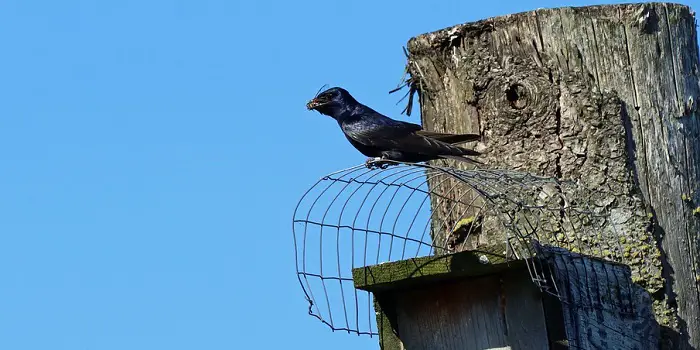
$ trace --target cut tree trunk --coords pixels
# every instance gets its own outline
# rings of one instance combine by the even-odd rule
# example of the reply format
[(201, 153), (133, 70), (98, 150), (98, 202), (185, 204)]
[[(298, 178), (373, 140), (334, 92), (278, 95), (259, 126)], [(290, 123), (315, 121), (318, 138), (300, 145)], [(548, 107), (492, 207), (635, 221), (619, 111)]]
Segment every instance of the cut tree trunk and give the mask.
[[(624, 262), (632, 268), (634, 279), (654, 296), (656, 320), (664, 327), (667, 345), (676, 348), (700, 348), (700, 313), (698, 216), (699, 208), (700, 147), (697, 105), (700, 94), (698, 83), (698, 51), (694, 14), (683, 5), (652, 3), (538, 10), (465, 24), (412, 38), (408, 43), (410, 83), (418, 91), (423, 125), (427, 130), (480, 133), (483, 139), (475, 147), (484, 154), (481, 160), (490, 168), (505, 168), (577, 181), (593, 191), (593, 198), (585, 198), (608, 208), (613, 222), (622, 228), (618, 237), (602, 236), (605, 240), (618, 239), (622, 248), (603, 257)], [(582, 253), (600, 255), (596, 250)]]

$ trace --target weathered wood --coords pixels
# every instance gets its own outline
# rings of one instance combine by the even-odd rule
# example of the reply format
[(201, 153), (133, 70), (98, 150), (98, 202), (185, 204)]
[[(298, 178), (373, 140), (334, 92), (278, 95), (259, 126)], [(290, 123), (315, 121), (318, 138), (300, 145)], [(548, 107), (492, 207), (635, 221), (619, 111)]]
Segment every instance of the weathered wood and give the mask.
[(374, 292), (374, 311), (375, 309), (379, 338), (380, 350), (403, 350), (404, 348), (402, 343), (398, 336), (397, 331), (398, 327), (396, 323), (396, 298), (393, 292)]
[(523, 266), (523, 261), (513, 261), (507, 262), (503, 257), (483, 252), (466, 251), (447, 255), (415, 258), (353, 269), (353, 280), (356, 288), (373, 292), (379, 292), (435, 283), (446, 280), (454, 280), (461, 277), (473, 277), (496, 273), (517, 266)]
[(563, 311), (563, 318), (569, 347), (574, 348), (618, 349), (622, 346), (631, 349), (659, 349), (659, 329), (654, 318), (650, 297), (644, 290), (631, 282), (630, 269), (626, 266), (584, 257), (559, 248), (545, 248), (542, 254), (545, 259), (549, 261)]
[(404, 292), (397, 295), (397, 321), (400, 337), (406, 349), (426, 350), (443, 349), (484, 349), (501, 348), (507, 346), (505, 320), (500, 299), (501, 288), (499, 276), (488, 276), (455, 283), (443, 284)]
[[(620, 248), (605, 251), (606, 257), (630, 265), (633, 279), (656, 297), (655, 313), (659, 323), (676, 330), (679, 336), (671, 346), (678, 348), (700, 347), (700, 311), (698, 218), (692, 212), (700, 203), (700, 151), (697, 105), (699, 97), (697, 37), (694, 16), (685, 5), (652, 3), (538, 10), (461, 25), (412, 38), (409, 42), (409, 72), (419, 91), (423, 125), (430, 130), (456, 132), (480, 132), (484, 138), (475, 147), (485, 153), (483, 160), (488, 166), (520, 170), (577, 181), (596, 191), (589, 200), (610, 209), (615, 234), (600, 234), (601, 243), (619, 244)], [(602, 251), (584, 251), (583, 253), (600, 256)]]
[[(475, 255), (470, 252), (460, 252), (435, 260), (413, 259), (354, 269), (356, 287), (374, 292), (381, 349), (385, 350), (414, 349), (480, 349), (507, 348), (515, 350), (577, 348), (603, 348), (656, 349), (658, 344), (658, 326), (654, 318), (650, 297), (646, 291), (632, 283), (629, 268), (624, 265), (587, 257), (554, 247), (539, 247), (541, 260), (531, 261), (528, 269), (537, 268), (540, 275), (556, 285), (548, 290), (558, 293), (559, 298), (544, 300), (544, 296), (532, 281), (524, 261), (494, 264), (487, 271), (470, 261)], [(380, 271), (381, 276), (394, 276), (391, 281), (384, 279), (367, 282), (372, 271)], [(407, 266), (412, 266), (423, 277), (419, 278), (408, 272)], [(471, 274), (464, 271), (470, 266), (476, 271)], [(431, 266), (422, 271), (420, 267)]]
[(529, 275), (521, 270), (507, 270), (501, 278), (503, 286), (505, 318), (506, 322), (508, 343), (513, 350), (542, 349), (548, 349), (548, 332), (547, 332), (545, 315), (541, 300), (543, 296), (533, 283)]

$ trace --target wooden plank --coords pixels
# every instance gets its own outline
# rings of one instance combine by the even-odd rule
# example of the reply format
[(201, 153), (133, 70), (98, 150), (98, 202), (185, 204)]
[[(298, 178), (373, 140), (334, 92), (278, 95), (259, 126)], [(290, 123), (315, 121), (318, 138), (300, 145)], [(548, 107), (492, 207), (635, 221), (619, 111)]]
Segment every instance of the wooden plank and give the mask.
[[(380, 339), (380, 346), (383, 350), (416, 349), (541, 349), (546, 349), (548, 343), (546, 326), (539, 291), (532, 282), (527, 270), (523, 264), (509, 266), (501, 264), (504, 270), (493, 271), (487, 276), (448, 275), (452, 281), (444, 280), (414, 284), (385, 287), (374, 293)], [(468, 255), (463, 252), (455, 255)]]
[(471, 277), (494, 273), (523, 263), (516, 261), (506, 262), (503, 257), (483, 252), (467, 251), (447, 255), (415, 258), (353, 269), (353, 279), (356, 288), (369, 291), (376, 292), (399, 289), (405, 289), (406, 287), (464, 277)]
[(403, 350), (404, 346), (399, 337), (396, 314), (396, 295), (392, 292), (387, 292), (385, 293), (374, 293), (374, 307), (376, 315), (379, 337), (380, 350)]
[(503, 297), (507, 330), (508, 345), (514, 350), (548, 349), (548, 336), (544, 311), (543, 309), (541, 293), (532, 281), (527, 271), (518, 269), (505, 271), (502, 276), (503, 289)]
[(404, 292), (397, 296), (397, 318), (400, 336), (406, 349), (416, 350), (457, 349), (487, 349), (508, 347), (504, 316), (500, 299), (500, 280), (498, 276), (487, 276), (460, 282), (436, 285)]
[(616, 264), (610, 264), (597, 259), (592, 259), (557, 248), (544, 247), (541, 255), (548, 260), (552, 269), (563, 311), (564, 320), (569, 346), (573, 348), (618, 349), (657, 349), (659, 340), (658, 326), (655, 321), (648, 293), (632, 283), (628, 267)]

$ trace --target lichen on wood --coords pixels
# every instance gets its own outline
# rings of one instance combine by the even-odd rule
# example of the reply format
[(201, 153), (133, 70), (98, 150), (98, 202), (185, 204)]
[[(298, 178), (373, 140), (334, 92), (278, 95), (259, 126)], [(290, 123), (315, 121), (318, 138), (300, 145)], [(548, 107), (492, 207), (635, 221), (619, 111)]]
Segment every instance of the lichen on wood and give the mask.
[[(453, 280), (457, 278), (472, 277), (495, 273), (510, 267), (524, 265), (523, 261), (509, 262), (501, 255), (486, 251), (466, 251), (452, 254), (414, 258), (352, 269), (355, 288), (376, 292), (383, 292), (389, 290), (401, 289), (407, 286), (414, 286), (444, 280)], [(502, 246), (494, 246), (494, 250), (501, 250), (506, 249)]]
[[(700, 203), (700, 141), (696, 101), (699, 97), (697, 37), (694, 16), (685, 5), (653, 3), (539, 10), (464, 24), (412, 38), (408, 44), (408, 69), (412, 86), (418, 91), (423, 125), (428, 130), (455, 132), (479, 132), (483, 139), (473, 147), (485, 154), (481, 159), (489, 168), (507, 168), (574, 181), (593, 191), (585, 199), (607, 209), (614, 232), (603, 232), (586, 238), (605, 245), (620, 245), (619, 249), (596, 249), (582, 253), (622, 262), (631, 267), (633, 279), (655, 297), (657, 321), (681, 334), (674, 346), (700, 348), (700, 292), (698, 285), (699, 255), (698, 218), (689, 202)], [(485, 224), (483, 230), (486, 242), (504, 240)], [(441, 205), (433, 201), (433, 208), (439, 210)], [(461, 217), (449, 218), (456, 223)]]

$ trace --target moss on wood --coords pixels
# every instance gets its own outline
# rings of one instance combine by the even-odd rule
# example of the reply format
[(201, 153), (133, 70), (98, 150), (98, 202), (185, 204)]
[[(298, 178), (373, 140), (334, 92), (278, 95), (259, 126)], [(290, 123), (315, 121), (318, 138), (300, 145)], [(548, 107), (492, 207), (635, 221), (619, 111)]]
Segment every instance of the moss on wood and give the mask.
[(415, 258), (353, 269), (353, 279), (356, 288), (374, 292), (380, 292), (444, 280), (454, 279), (460, 277), (474, 277), (498, 272), (515, 265), (522, 265), (523, 261), (506, 261), (506, 257), (492, 252), (501, 252), (505, 250), (505, 244), (488, 249), (492, 251), (467, 251), (446, 255)]

